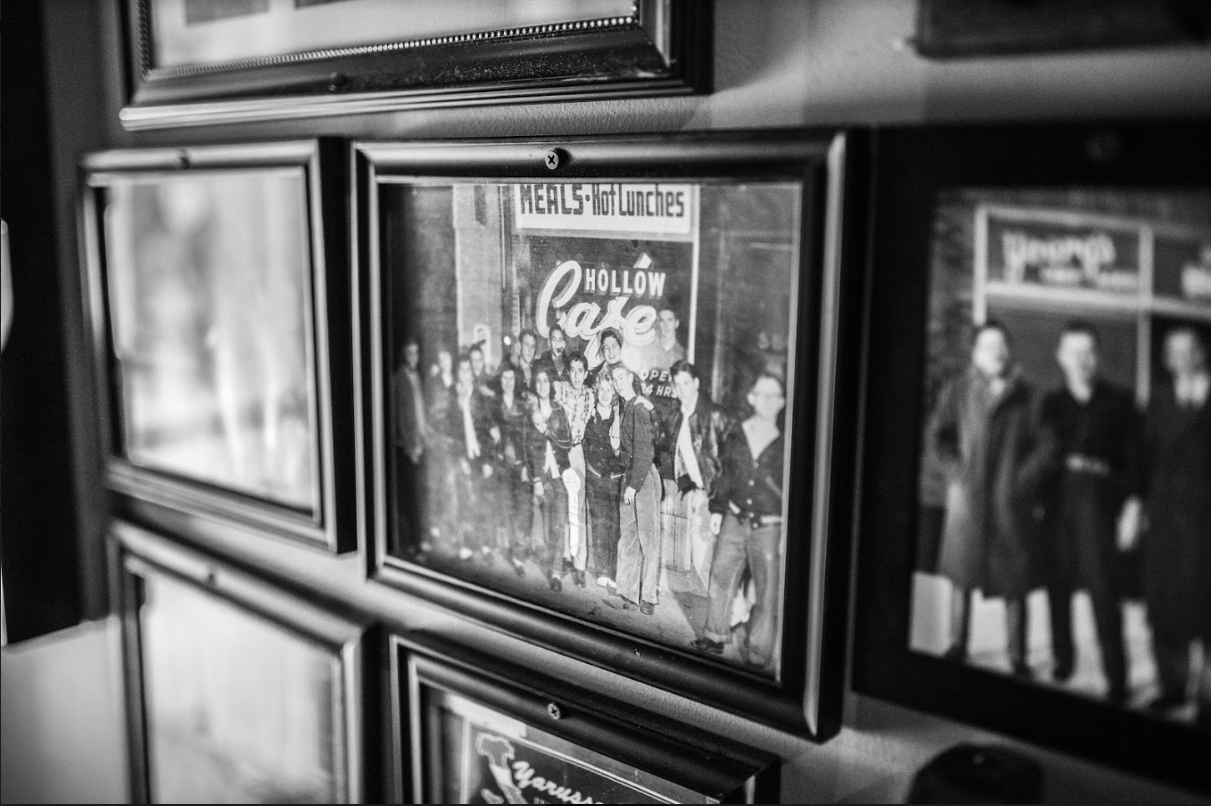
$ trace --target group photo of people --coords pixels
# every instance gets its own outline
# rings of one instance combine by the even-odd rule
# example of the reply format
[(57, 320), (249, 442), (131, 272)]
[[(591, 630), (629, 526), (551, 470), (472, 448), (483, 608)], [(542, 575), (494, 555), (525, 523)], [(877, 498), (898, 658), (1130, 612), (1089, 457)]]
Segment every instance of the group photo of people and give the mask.
[[(694, 186), (656, 186), (668, 209), (694, 215), (692, 225), (667, 222), (668, 231), (631, 232), (625, 220), (528, 222), (531, 186), (456, 186), (401, 200), (401, 219), (436, 242), (426, 251), (454, 258), (443, 273), (435, 261), (405, 267), (399, 284), (387, 404), (395, 555), (540, 604), (770, 675), (778, 671), (784, 584), (784, 507), (789, 434), (787, 423), (793, 228), (767, 216), (789, 191), (745, 193), (720, 187), (700, 198)], [(753, 253), (749, 271), (721, 271), (734, 258)], [(400, 244), (401, 260), (413, 259), (426, 243)], [(595, 186), (559, 186), (563, 195), (591, 193)], [(434, 218), (440, 219), (457, 248), (447, 249)], [(787, 247), (771, 250), (766, 242), (782, 237)]]
[[(913, 589), (912, 648), (1012, 676), (1024, 683), (1045, 684), (1211, 731), (1211, 366), (1208, 362), (1211, 302), (1192, 294), (1169, 306), (1180, 315), (1157, 314), (1133, 300), (1134, 255), (1139, 251), (1127, 227), (1107, 235), (1087, 229), (1061, 234), (1050, 220), (1038, 225), (1025, 215), (993, 212), (980, 221), (998, 253), (976, 268), (988, 296), (976, 321), (942, 323), (945, 308), (935, 308), (935, 332), (947, 333), (926, 402), (922, 444), (917, 566)], [(1122, 311), (1079, 304), (1093, 298), (1089, 286), (1112, 271), (1123, 296)], [(1185, 278), (1211, 272), (1210, 249), (1194, 240), (1174, 271)], [(1096, 244), (1102, 265), (1076, 273), (1062, 271), (1089, 259)], [(952, 313), (973, 304), (958, 291), (949, 300)], [(1002, 266), (1024, 254), (1011, 281)], [(1133, 257), (1115, 257), (1125, 243)], [(1055, 278), (1079, 277), (1061, 288)], [(1156, 261), (1158, 286), (1164, 268)]]

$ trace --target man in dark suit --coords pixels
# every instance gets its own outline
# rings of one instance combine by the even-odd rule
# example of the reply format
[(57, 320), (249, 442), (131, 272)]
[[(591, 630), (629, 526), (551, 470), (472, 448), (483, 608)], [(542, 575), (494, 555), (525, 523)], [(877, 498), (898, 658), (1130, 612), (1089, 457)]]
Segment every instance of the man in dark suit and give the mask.
[(1058, 446), (1057, 478), (1048, 510), (1046, 537), (1042, 542), (1043, 566), (1049, 600), (1055, 680), (1065, 682), (1074, 672), (1075, 654), (1072, 630), (1072, 595), (1076, 589), (1086, 590), (1090, 596), (1109, 701), (1121, 705), (1127, 699), (1127, 673), (1120, 591), (1114, 571), (1120, 525), (1138, 520), (1141, 467), (1141, 428), (1131, 393), (1099, 376), (1099, 335), (1091, 323), (1076, 320), (1066, 325), (1059, 338), (1056, 359), (1063, 372), (1065, 385), (1048, 393), (1044, 401), (1043, 426), (1052, 429)]
[(1196, 723), (1204, 730), (1211, 731), (1211, 486), (1211, 406), (1208, 402), (1211, 381), (1205, 336), (1193, 327), (1181, 325), (1169, 331), (1164, 342), (1164, 361), (1173, 381), (1154, 390), (1147, 411), (1147, 519), (1150, 525), (1144, 540), (1144, 590), (1160, 689), (1159, 695), (1148, 707), (1161, 714), (1188, 702), (1193, 643), (1201, 642), (1203, 661), (1198, 683)]

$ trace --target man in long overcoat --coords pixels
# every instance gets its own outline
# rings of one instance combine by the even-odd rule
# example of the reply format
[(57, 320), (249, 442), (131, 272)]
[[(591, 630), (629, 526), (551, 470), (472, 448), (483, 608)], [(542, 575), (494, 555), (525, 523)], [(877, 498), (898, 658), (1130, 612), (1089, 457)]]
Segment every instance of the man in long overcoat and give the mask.
[(1147, 410), (1148, 470), (1146, 507), (1150, 526), (1144, 541), (1144, 590), (1160, 687), (1160, 696), (1149, 705), (1155, 711), (1162, 712), (1187, 703), (1192, 643), (1202, 642), (1203, 667), (1198, 686), (1198, 725), (1211, 731), (1211, 602), (1211, 406), (1208, 401), (1211, 380), (1205, 339), (1192, 327), (1178, 327), (1168, 332), (1164, 344), (1164, 360), (1173, 382), (1154, 391)]
[(947, 478), (946, 513), (939, 556), (939, 573), (952, 582), (951, 643), (946, 658), (965, 661), (968, 650), (971, 593), (978, 588), (986, 598), (1004, 598), (1009, 660), (1016, 676), (1031, 676), (1026, 660), (1026, 595), (1036, 584), (1033, 551), (1039, 485), (1055, 461), (1054, 439), (1041, 425), (1039, 397), (1013, 361), (1010, 337), (1004, 325), (991, 321), (976, 328), (972, 344), (971, 365), (944, 387), (929, 426), (929, 439)]

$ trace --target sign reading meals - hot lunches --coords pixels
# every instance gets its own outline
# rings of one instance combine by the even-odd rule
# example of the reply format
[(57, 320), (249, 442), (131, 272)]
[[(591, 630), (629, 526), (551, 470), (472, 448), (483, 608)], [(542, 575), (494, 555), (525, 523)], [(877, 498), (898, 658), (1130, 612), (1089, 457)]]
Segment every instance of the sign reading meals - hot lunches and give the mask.
[(1038, 286), (1057, 289), (1081, 289), (1134, 294), (1140, 290), (1140, 235), (1138, 229), (1121, 229), (1095, 223), (1069, 222), (1060, 218), (1053, 220), (1023, 220), (1016, 217), (1001, 217), (993, 210), (988, 217), (987, 263), (989, 280), (1017, 286)]
[(514, 186), (516, 224), (519, 229), (575, 231), (593, 233), (637, 233), (668, 236), (688, 236), (692, 233), (694, 214), (694, 186), (686, 184), (639, 183), (522, 183)]

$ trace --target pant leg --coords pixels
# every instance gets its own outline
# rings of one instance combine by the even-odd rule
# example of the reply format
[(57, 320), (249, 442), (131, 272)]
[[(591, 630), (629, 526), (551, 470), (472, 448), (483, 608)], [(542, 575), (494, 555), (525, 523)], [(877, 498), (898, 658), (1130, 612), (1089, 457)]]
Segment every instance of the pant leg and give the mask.
[(587, 495), (590, 523), (589, 541), (591, 546), (589, 567), (594, 577), (604, 576), (614, 581), (617, 574), (617, 558), (620, 533), (620, 480), (589, 473), (587, 480)]
[(629, 503), (620, 500), (620, 538), (618, 544), (617, 573), (616, 580), (619, 594), (633, 601), (639, 601), (643, 557), (640, 534), (639, 496)]
[[(1188, 690), (1190, 667), (1190, 652), (1191, 642), (1185, 638), (1175, 638), (1154, 627), (1152, 631), (1151, 642), (1161, 696), (1186, 698)], [(1204, 658), (1204, 677), (1207, 668), (1211, 666), (1211, 659)], [(1205, 644), (1204, 652), (1208, 651)]]
[(636, 497), (640, 544), (643, 555), (643, 562), (639, 595), (636, 601), (656, 603), (658, 596), (658, 588), (661, 565), (661, 540), (660, 523), (661, 487), (659, 474), (654, 465), (650, 469), (646, 481)]
[(695, 490), (684, 497), (687, 525), (687, 533), (690, 550), (691, 564), (705, 590), (709, 591), (710, 572), (716, 538), (710, 531), (709, 499), (703, 490)]
[(748, 563), (747, 552), (747, 540), (750, 529), (729, 512), (724, 518), (716, 543), (710, 579), (707, 618), (703, 634), (711, 640), (721, 642), (730, 641), (730, 628), (729, 619), (732, 602)]
[(509, 542), (509, 552), (511, 558), (519, 560), (530, 554), (530, 531), (532, 527), (533, 509), (531, 485), (522, 478), (522, 467), (519, 465), (509, 468), (508, 472)]
[(1088, 591), (1091, 599), (1096, 633), (1101, 650), (1103, 670), (1111, 693), (1126, 692), (1127, 681), (1122, 612), (1119, 596), (1109, 577), (1098, 580), (1090, 580)]
[(580, 483), (576, 490), (568, 489), (569, 505), (569, 528), (568, 555), (577, 571), (586, 569), (588, 534), (586, 471), (583, 448), (580, 443), (572, 447), (569, 453), (570, 466)]
[(1005, 619), (1007, 638), (1007, 653), (1009, 661), (1015, 668), (1025, 666), (1027, 659), (1027, 644), (1028, 622), (1029, 616), (1027, 602), (1024, 597), (1010, 597), (1005, 599)]
[(568, 495), (564, 483), (559, 478), (543, 478), (545, 501), (544, 511), (546, 518), (546, 562), (543, 568), (544, 574), (549, 577), (558, 576), (564, 549), (567, 543), (568, 523), (567, 517), (568, 507)]
[(748, 657), (751, 662), (764, 666), (769, 665), (777, 648), (776, 641), (781, 609), (781, 576), (780, 571), (782, 552), (782, 524), (773, 524), (752, 530), (747, 541), (747, 559), (755, 590), (755, 602), (750, 612), (748, 634)]

